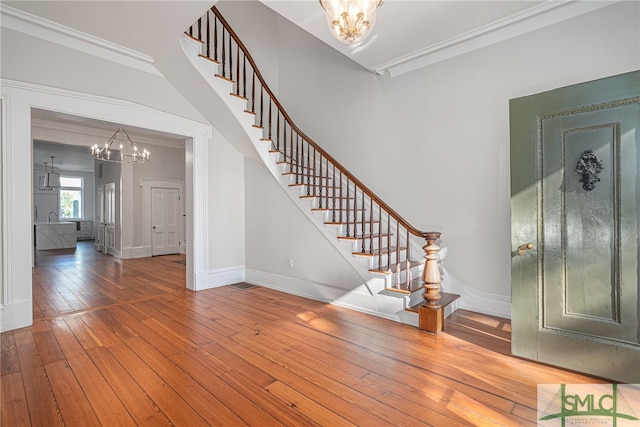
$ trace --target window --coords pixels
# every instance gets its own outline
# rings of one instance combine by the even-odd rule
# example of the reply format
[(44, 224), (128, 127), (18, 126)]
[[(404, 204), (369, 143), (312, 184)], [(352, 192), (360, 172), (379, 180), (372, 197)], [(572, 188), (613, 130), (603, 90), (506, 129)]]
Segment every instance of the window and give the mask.
[(83, 219), (83, 177), (60, 176), (60, 187), (59, 191), (60, 209), (60, 219)]

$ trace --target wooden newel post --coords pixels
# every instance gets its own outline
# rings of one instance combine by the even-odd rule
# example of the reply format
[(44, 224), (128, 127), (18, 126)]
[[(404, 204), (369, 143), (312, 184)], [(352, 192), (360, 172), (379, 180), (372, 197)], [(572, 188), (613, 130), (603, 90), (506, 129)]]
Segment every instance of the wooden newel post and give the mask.
[(442, 331), (444, 322), (444, 309), (439, 303), (441, 296), (439, 292), (440, 290), (441, 277), (438, 265), (440, 248), (435, 243), (440, 237), (442, 233), (434, 232), (424, 234), (427, 244), (424, 248), (426, 253), (425, 257), (426, 261), (423, 273), (423, 286), (425, 290), (423, 296), (425, 303), (419, 310), (419, 329), (438, 334)]

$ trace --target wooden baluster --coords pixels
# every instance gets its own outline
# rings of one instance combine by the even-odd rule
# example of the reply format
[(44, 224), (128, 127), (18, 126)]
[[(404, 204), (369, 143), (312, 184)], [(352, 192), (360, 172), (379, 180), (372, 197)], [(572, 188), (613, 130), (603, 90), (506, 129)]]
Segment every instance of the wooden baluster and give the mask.
[[(381, 230), (382, 224), (382, 209), (381, 205), (378, 205), (379, 209), (378, 217), (379, 219), (378, 234), (378, 267), (381, 272), (382, 270), (382, 228)], [(371, 232), (373, 232), (372, 229)]]
[(296, 184), (300, 184), (301, 183), (300, 176), (300, 169), (301, 171), (300, 164), (300, 155), (299, 148), (300, 150), (299, 141), (299, 136), (296, 132), (296, 147), (295, 151), (296, 155), (296, 161), (295, 159), (296, 165), (296, 173), (295, 171), (296, 179)]
[[(335, 168), (335, 164), (332, 170), (332, 179), (331, 183), (332, 187), (332, 207), (331, 205), (332, 213), (332, 222), (336, 222), (336, 190), (336, 184), (335, 177), (336, 179)], [(328, 181), (326, 184), (329, 185)], [(321, 184), (322, 186), (322, 181)]]
[(256, 79), (256, 75), (255, 70), (253, 70), (252, 75), (252, 88), (251, 101), (252, 99), (251, 106), (251, 112), (255, 114), (255, 93)]
[(268, 131), (268, 139), (271, 140), (272, 140), (272, 100), (273, 99), (269, 98), (269, 102), (268, 119), (269, 124)]
[(407, 228), (406, 239), (406, 244), (407, 248), (406, 253), (406, 277), (407, 289), (410, 289), (411, 274), (410, 265), (410, 234), (408, 229)]
[[(323, 204), (321, 187), (319, 187), (319, 190), (316, 194), (316, 190), (314, 188), (314, 196), (320, 195), (319, 196), (319, 208), (321, 209), (323, 208)], [(323, 165), (323, 161), (324, 157), (323, 156), (320, 158), (319, 173), (319, 180), (322, 181)]]
[[(319, 180), (321, 182), (319, 187), (320, 189), (320, 196), (322, 199), (322, 192), (324, 188), (325, 198), (325, 207), (329, 209), (329, 196), (328, 187), (323, 187), (322, 183), (323, 179)], [(327, 159), (326, 163), (324, 181), (325, 183), (328, 182), (329, 172), (329, 162)]]
[[(364, 232), (366, 223), (365, 220), (365, 196), (364, 191), (363, 189), (362, 195), (363, 201), (362, 199), (361, 214), (361, 221), (362, 225), (363, 233), (361, 241), (361, 249), (362, 253), (366, 252), (366, 240), (364, 237), (365, 233)], [(373, 250), (372, 247), (369, 247), (369, 253), (371, 254)]]
[(263, 124), (264, 100), (264, 88), (262, 84), (261, 83), (260, 90), (260, 115), (259, 125), (263, 130)]
[(400, 279), (401, 275), (400, 274), (401, 267), (400, 254), (400, 225), (398, 221), (396, 221), (396, 263), (397, 281), (398, 288), (401, 280)]
[(225, 45), (226, 47), (225, 40), (225, 29), (223, 25), (222, 32), (222, 41), (221, 45), (222, 45), (221, 59), (222, 77), (226, 79), (226, 65), (225, 67), (226, 61), (226, 50)]
[(210, 11), (207, 11), (206, 18), (206, 45), (205, 43), (206, 49), (206, 57), (210, 59), (210, 20), (209, 15), (210, 17)]
[(317, 179), (315, 171), (316, 169), (316, 150), (314, 147), (313, 152), (313, 194), (315, 197), (316, 191), (316, 185)]
[[(343, 203), (343, 187), (342, 180), (343, 182), (342, 175), (342, 170), (340, 170), (339, 173), (339, 197), (338, 201), (339, 211), (339, 222), (342, 223), (343, 217), (343, 213), (342, 209)], [(334, 203), (334, 207), (335, 209), (335, 205)]]
[(280, 112), (278, 112), (277, 117), (276, 136), (276, 146), (275, 144), (276, 150), (280, 151)]
[(246, 65), (247, 61), (246, 56), (243, 55), (243, 76), (242, 80), (243, 84), (243, 96), (246, 100), (247, 95), (246, 84), (247, 78)]
[[(311, 196), (311, 146), (307, 143), (306, 142), (307, 150), (307, 196)], [(302, 140), (303, 144), (305, 142), (304, 137)]]
[(198, 23), (198, 40), (202, 41), (202, 18), (198, 18), (197, 25)]
[(236, 44), (236, 95), (240, 96), (239, 95), (241, 94), (240, 89), (240, 46)]
[[(363, 214), (360, 220), (360, 228), (362, 229), (360, 238), (361, 238), (360, 244), (362, 248), (361, 252), (364, 253), (364, 247), (366, 240), (366, 234), (364, 231), (364, 223), (365, 219)], [(354, 191), (353, 189), (354, 194), (353, 203), (354, 209), (358, 204), (358, 187), (354, 186)], [(364, 189), (362, 192), (362, 202), (361, 204), (362, 208), (363, 213), (364, 211), (365, 202), (364, 197)], [(355, 225), (353, 228), (355, 233), (357, 232)], [(369, 215), (371, 215), (371, 211), (369, 211)]]
[(192, 38), (193, 37), (193, 25), (189, 27), (189, 34)]
[(289, 162), (290, 168), (289, 173), (293, 175), (294, 167), (294, 162), (293, 141), (293, 129), (290, 124), (290, 128), (289, 155)]
[(218, 59), (218, 25), (217, 27), (218, 22), (218, 18), (214, 16), (214, 59), (217, 63)]
[(392, 266), (391, 257), (392, 252), (391, 239), (391, 229), (390, 225), (391, 219), (391, 215), (387, 213), (387, 265), (389, 266), (389, 270), (391, 270), (391, 264)]
[(228, 48), (229, 64), (229, 78), (230, 80), (234, 80), (233, 73), (233, 56), (232, 43), (233, 39), (231, 35), (231, 33), (229, 33), (229, 44)]
[[(373, 200), (374, 199), (370, 198), (370, 202), (369, 223), (369, 230), (370, 228), (369, 237), (369, 246), (370, 250), (373, 250), (373, 243), (374, 239), (373, 228)], [(362, 238), (365, 239), (365, 234), (363, 231), (363, 235)]]
[(444, 323), (444, 309), (439, 303), (441, 296), (439, 292), (440, 288), (441, 278), (438, 265), (439, 258), (438, 253), (440, 249), (435, 243), (440, 237), (440, 233), (435, 232), (433, 233), (425, 233), (424, 237), (427, 241), (427, 245), (423, 247), (426, 253), (425, 257), (426, 261), (423, 274), (423, 286), (425, 290), (423, 297), (426, 302), (419, 310), (419, 328), (433, 333), (438, 333), (442, 331)]
[(299, 167), (298, 174), (300, 178), (299, 177), (299, 182), (300, 184), (304, 184), (305, 174), (305, 164), (304, 159), (305, 161), (304, 150), (304, 145), (301, 141), (301, 140), (299, 133), (296, 137), (297, 141), (296, 143), (299, 151), (298, 158)]
[[(346, 236), (350, 238), (350, 223), (349, 218), (350, 200), (349, 196), (350, 192), (350, 181), (348, 176), (347, 175), (346, 184), (347, 191), (346, 198), (346, 208), (345, 212), (346, 218)], [(354, 234), (358, 234), (355, 231), (355, 226), (354, 229)]]
[(283, 140), (282, 148), (283, 156), (283, 160), (285, 163), (283, 169), (286, 174), (286, 169), (287, 155), (288, 157), (287, 150), (287, 131), (286, 129), (287, 125), (287, 121), (285, 117), (283, 115), (283, 132), (282, 130)]

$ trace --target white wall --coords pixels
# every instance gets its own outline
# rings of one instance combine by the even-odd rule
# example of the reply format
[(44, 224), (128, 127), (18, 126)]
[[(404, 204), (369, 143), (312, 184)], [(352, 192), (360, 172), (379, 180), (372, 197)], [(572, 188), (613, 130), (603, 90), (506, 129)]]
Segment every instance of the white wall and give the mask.
[[(251, 269), (325, 285), (346, 290), (351, 290), (362, 284), (363, 280), (338, 251), (326, 239), (290, 199), (262, 164), (252, 158), (245, 161), (246, 199), (246, 223), (247, 243), (246, 256), (247, 264)], [(289, 264), (290, 259), (293, 263), (293, 269)]]
[[(340, 161), (398, 212), (418, 228), (442, 230), (442, 246), (449, 248), (444, 264), (451, 273), (471, 288), (502, 296), (510, 296), (509, 118), (508, 99), (616, 74), (640, 68), (640, 2), (620, 2), (587, 14), (395, 78), (373, 75), (282, 18), (272, 28), (279, 41), (266, 47), (275, 34), (258, 34), (245, 26), (237, 31), (250, 50), (256, 45), (269, 49), (278, 60), (276, 74), (279, 99), (300, 128)], [(247, 206), (247, 259), (249, 267), (256, 262), (255, 254), (283, 256), (296, 229), (284, 229), (281, 238), (267, 242), (251, 238), (252, 232), (264, 217), (277, 217), (280, 206), (266, 203), (259, 212)], [(230, 4), (226, 2), (219, 7), (232, 26), (250, 5), (259, 15), (272, 13), (265, 7), (254, 3)], [(245, 173), (246, 187), (256, 194), (267, 191), (267, 184), (254, 173)], [(263, 266), (276, 271), (280, 259)], [(314, 253), (300, 251), (298, 257), (314, 257)]]
[(244, 157), (228, 143), (220, 133), (214, 131), (213, 138), (209, 147), (209, 190), (208, 194), (209, 224), (209, 234), (211, 243), (209, 257), (209, 265), (212, 270), (230, 267), (245, 266), (245, 240), (253, 238), (245, 233), (244, 218), (245, 214)]

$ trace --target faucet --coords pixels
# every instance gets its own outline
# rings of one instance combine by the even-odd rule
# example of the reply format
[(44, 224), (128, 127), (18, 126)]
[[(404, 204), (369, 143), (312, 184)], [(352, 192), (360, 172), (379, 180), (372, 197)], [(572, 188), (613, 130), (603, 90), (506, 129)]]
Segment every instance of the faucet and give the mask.
[(51, 214), (54, 214), (56, 217), (56, 223), (58, 220), (58, 214), (56, 212), (50, 211), (48, 215), (48, 222), (51, 223)]

